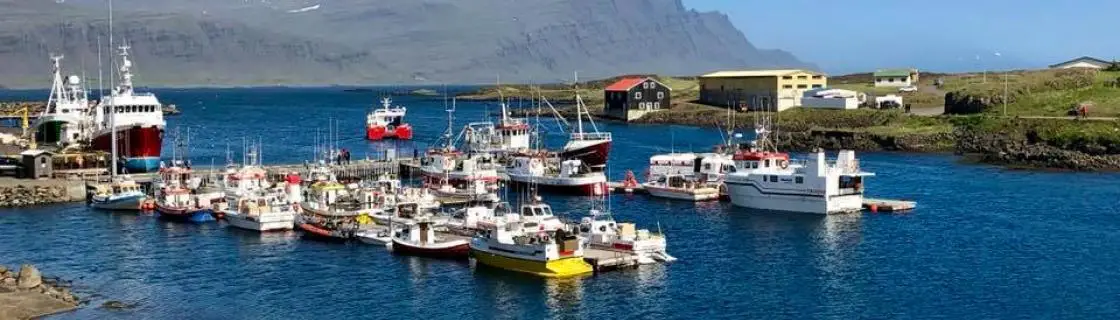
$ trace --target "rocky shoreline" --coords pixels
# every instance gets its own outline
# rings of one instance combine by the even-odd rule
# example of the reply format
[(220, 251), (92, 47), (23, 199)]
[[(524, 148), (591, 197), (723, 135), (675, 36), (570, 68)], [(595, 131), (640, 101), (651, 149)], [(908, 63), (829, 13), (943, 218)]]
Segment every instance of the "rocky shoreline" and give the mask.
[(36, 318), (75, 310), (80, 304), (80, 299), (71, 292), (68, 284), (61, 280), (44, 277), (36, 267), (30, 264), (23, 264), (18, 271), (9, 270), (6, 266), (0, 264), (0, 319), (23, 319)]

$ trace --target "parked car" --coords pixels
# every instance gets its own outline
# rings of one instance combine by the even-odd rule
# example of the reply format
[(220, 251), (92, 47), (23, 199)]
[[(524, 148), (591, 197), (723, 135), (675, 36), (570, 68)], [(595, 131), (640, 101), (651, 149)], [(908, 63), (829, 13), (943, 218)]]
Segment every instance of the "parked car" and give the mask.
[(915, 86), (905, 86), (907, 87), (902, 87), (897, 91), (902, 92), (914, 92), (918, 91), (918, 88)]
[(4, 157), (0, 157), (0, 175), (7, 174), (18, 176), (23, 172), (24, 167), (20, 159), (14, 158)]

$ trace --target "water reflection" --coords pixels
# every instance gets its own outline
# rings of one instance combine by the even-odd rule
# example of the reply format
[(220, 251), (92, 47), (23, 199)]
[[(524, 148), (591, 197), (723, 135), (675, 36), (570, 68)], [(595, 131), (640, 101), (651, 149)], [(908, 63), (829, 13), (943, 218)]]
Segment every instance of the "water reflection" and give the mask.
[(575, 277), (577, 278), (555, 279), (544, 279), (545, 304), (548, 309), (550, 314), (557, 315), (573, 315), (578, 313), (584, 293), (583, 282), (587, 279), (583, 277)]

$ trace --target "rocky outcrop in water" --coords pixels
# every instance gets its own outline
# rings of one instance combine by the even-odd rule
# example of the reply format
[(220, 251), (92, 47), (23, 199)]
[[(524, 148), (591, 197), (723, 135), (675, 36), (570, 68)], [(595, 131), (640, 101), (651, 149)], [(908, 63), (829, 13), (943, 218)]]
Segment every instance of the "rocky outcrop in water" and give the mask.
[(80, 303), (78, 297), (71, 292), (67, 283), (55, 279), (44, 277), (34, 265), (24, 263), (16, 273), (4, 266), (0, 265), (0, 319), (18, 319), (35, 318), (75, 309)]

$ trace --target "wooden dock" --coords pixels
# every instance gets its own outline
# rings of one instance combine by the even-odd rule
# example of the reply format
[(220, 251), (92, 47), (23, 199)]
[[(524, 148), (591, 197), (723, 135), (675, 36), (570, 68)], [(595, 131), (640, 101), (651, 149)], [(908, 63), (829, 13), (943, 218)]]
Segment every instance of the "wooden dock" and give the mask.
[(875, 212), (901, 212), (913, 210), (917, 204), (915, 201), (870, 198), (863, 198), (863, 208), (868, 211)]

